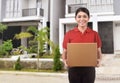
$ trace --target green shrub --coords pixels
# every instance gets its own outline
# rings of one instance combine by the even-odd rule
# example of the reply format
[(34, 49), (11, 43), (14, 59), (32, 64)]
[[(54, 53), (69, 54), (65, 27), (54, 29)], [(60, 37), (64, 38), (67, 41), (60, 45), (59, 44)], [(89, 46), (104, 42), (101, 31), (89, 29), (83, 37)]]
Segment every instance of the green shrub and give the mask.
[(6, 40), (8, 41), (4, 41), (3, 44), (3, 48), (7, 51), (13, 50), (12, 49), (13, 47), (12, 40)]
[(9, 54), (13, 47), (12, 40), (6, 40), (8, 41), (4, 41), (2, 45), (0, 45), (0, 54), (3, 58), (4, 55), (9, 55)]
[(59, 46), (56, 46), (54, 50), (53, 56), (54, 58), (54, 63), (53, 61), (54, 64), (53, 69), (54, 71), (58, 71), (62, 69), (62, 62), (60, 60), (60, 55)]
[(35, 41), (34, 39), (29, 41), (29, 45), (27, 51), (29, 53), (37, 53), (38, 47), (37, 41)]
[(3, 45), (0, 45), (0, 57), (3, 57), (6, 53), (5, 49), (3, 49)]
[(21, 64), (20, 63), (20, 56), (15, 63), (13, 67), (15, 71), (16, 70), (21, 70), (22, 68)]

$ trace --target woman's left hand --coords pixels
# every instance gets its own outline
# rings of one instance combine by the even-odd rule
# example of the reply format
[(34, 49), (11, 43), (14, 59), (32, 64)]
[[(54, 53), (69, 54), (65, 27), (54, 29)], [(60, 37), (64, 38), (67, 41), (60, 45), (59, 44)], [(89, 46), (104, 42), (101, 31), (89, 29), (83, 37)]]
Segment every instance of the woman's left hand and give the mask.
[(97, 67), (100, 67), (101, 65), (101, 60), (99, 59), (97, 59)]

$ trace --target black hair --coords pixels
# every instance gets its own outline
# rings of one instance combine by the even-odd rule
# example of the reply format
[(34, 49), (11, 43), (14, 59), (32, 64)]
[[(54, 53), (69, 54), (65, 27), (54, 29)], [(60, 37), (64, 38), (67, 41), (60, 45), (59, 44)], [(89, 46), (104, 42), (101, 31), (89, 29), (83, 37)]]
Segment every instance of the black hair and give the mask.
[(81, 7), (77, 9), (75, 13), (75, 18), (79, 12), (83, 12), (87, 14), (89, 18), (90, 16), (90, 14), (88, 9), (84, 7)]

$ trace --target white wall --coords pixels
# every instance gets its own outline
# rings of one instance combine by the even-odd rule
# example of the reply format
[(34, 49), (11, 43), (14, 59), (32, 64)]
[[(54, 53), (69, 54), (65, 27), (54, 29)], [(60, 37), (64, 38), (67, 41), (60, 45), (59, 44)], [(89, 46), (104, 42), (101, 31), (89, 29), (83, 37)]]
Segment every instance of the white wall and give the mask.
[(21, 0), (21, 3), (22, 7), (21, 5), (22, 9), (31, 8), (36, 8), (36, 0)]
[[(2, 21), (2, 17), (1, 13), (2, 14), (1, 12), (2, 8), (1, 10), (2, 6), (1, 8), (2, 4), (1, 0), (0, 1), (0, 22)], [(0, 40), (0, 46), (2, 44), (2, 40)]]
[(36, 0), (29, 0), (29, 2), (27, 3), (29, 3), (28, 7), (31, 8), (36, 8)]
[(114, 51), (120, 51), (120, 23), (114, 23), (113, 34), (114, 32)]
[(21, 0), (21, 9), (25, 9), (28, 8), (28, 1), (30, 0)]
[[(2, 6), (1, 8), (2, 5), (1, 4), (2, 4), (1, 1), (2, 0), (0, 0), (0, 13), (1, 11)], [(0, 23), (2, 19), (1, 16), (1, 12), (0, 14)]]
[(48, 21), (48, 19), (50, 16), (48, 12), (49, 12), (49, 0), (42, 0), (42, 8), (44, 9), (44, 13), (45, 21)]
[(74, 0), (66, 0), (66, 4), (75, 4), (76, 1)]

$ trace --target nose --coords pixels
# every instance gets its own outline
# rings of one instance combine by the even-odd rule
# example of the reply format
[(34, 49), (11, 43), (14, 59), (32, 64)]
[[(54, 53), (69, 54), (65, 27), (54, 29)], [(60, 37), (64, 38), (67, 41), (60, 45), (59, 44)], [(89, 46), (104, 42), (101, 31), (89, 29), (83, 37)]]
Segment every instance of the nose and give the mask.
[(82, 17), (81, 16), (80, 20), (84, 20), (86, 18)]

